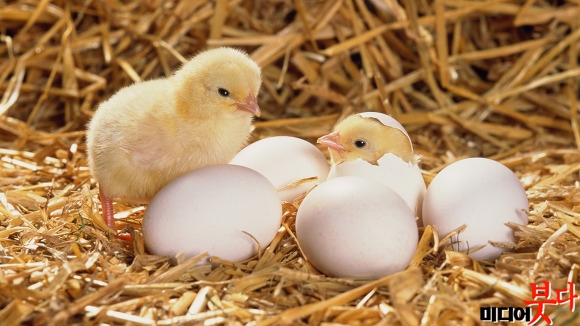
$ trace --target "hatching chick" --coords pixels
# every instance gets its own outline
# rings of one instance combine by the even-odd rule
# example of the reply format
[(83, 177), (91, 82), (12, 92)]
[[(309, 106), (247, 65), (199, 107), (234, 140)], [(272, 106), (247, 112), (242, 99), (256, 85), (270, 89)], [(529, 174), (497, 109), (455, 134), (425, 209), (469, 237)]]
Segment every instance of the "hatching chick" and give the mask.
[(405, 161), (413, 164), (417, 164), (417, 157), (413, 151), (412, 145), (408, 137), (402, 130), (385, 125), (375, 117), (366, 117), (356, 114), (348, 117), (338, 124), (330, 134), (323, 136), (318, 139), (318, 143), (329, 148), (331, 163), (334, 165), (360, 158), (374, 165), (378, 165), (378, 160), (388, 153), (392, 153)]
[(338, 124), (332, 133), (318, 139), (320, 144), (329, 148), (332, 166), (327, 179), (344, 176), (357, 176), (381, 183), (395, 191), (406, 203), (415, 214), (418, 226), (422, 226), (421, 211), (423, 197), (426, 187), (420, 168), (418, 167), (419, 155), (414, 154), (411, 141), (403, 126), (399, 122), (387, 115), (375, 112), (364, 112), (348, 117)]
[(140, 203), (147, 202), (162, 188), (177, 177), (188, 172), (208, 165), (228, 163), (246, 143), (250, 133), (253, 116), (260, 116), (260, 110), (256, 98), (261, 85), (261, 72), (259, 67), (246, 53), (230, 48), (218, 48), (199, 53), (169, 77), (137, 83), (121, 89), (111, 98), (100, 105), (88, 127), (87, 140), (89, 166), (93, 176), (99, 184), (99, 188), (104, 220), (111, 229), (116, 230), (113, 214), (112, 198), (117, 198)]

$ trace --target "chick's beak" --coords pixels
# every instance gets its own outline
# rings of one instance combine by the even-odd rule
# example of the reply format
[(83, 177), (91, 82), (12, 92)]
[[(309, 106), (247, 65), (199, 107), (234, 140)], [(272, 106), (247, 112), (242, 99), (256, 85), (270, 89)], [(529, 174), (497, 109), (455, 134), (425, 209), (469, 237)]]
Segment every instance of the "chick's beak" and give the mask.
[(240, 102), (236, 103), (237, 109), (239, 110), (246, 111), (256, 116), (256, 117), (260, 117), (261, 113), (260, 109), (258, 105), (256, 97), (250, 92), (247, 97), (243, 102)]
[(317, 143), (318, 143), (331, 149), (335, 150), (340, 153), (341, 152), (345, 151), (346, 149), (340, 142), (340, 135), (336, 132), (318, 138)]

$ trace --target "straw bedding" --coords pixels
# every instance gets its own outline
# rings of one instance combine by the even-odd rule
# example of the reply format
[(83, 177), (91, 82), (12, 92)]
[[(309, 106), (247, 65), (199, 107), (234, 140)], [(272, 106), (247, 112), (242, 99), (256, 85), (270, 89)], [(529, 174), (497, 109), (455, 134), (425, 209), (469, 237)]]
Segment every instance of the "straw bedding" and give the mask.
[[(287, 324), (360, 325), (479, 325), (479, 306), (523, 307), (523, 299), (530, 299), (530, 283), (550, 281), (553, 289), (565, 289), (567, 281), (577, 284), (580, 259), (580, 208), (579, 204), (580, 132), (578, 125), (580, 9), (579, 1), (509, 0), (454, 1), (368, 0), (186, 1), (73, 1), (19, 0), (0, 3), (0, 325), (88, 324), (137, 325), (201, 324), (254, 325)], [(429, 227), (421, 230), (419, 247), (407, 271), (372, 281), (329, 278), (319, 273), (300, 255), (293, 233), (297, 203), (284, 203), (283, 225), (273, 242), (257, 257), (238, 264), (213, 258), (214, 266), (194, 266), (198, 258), (188, 260), (148, 255), (138, 228), (145, 207), (116, 203), (116, 210), (134, 236), (134, 243), (124, 243), (110, 236), (100, 220), (95, 183), (87, 168), (83, 130), (98, 103), (126, 84), (168, 74), (200, 48), (231, 45), (247, 50), (263, 69), (263, 87), (259, 100), (264, 115), (255, 122), (253, 140), (276, 135), (291, 135), (312, 141), (330, 130), (343, 116), (362, 111), (379, 111), (393, 115), (407, 128), (422, 159), (421, 167), (427, 182), (449, 163), (464, 157), (483, 156), (498, 160), (513, 170), (525, 186), (530, 202), (529, 225), (512, 225), (519, 242), (498, 244), (512, 249), (495, 262), (472, 261), (465, 255), (448, 251), (443, 237)], [(576, 323), (577, 315), (565, 305), (546, 306), (546, 313), (559, 325)]]

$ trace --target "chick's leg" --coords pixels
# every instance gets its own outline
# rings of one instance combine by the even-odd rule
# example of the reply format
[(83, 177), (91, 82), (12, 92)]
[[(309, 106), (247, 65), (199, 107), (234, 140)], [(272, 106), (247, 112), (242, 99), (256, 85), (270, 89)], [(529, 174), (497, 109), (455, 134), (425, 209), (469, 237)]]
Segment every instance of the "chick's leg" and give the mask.
[[(99, 188), (99, 196), (101, 201), (102, 211), (102, 215), (103, 219), (107, 226), (117, 233), (117, 228), (115, 224), (113, 205), (112, 198), (104, 195), (100, 187)], [(119, 233), (115, 235), (119, 239), (126, 241), (132, 241), (132, 236), (128, 233)]]
[(112, 198), (109, 197), (103, 194), (102, 189), (103, 188), (99, 187), (99, 195), (101, 203), (102, 209), (102, 215), (103, 219), (109, 228), (110, 228), (115, 231), (117, 231), (117, 229), (115, 223), (114, 215)]

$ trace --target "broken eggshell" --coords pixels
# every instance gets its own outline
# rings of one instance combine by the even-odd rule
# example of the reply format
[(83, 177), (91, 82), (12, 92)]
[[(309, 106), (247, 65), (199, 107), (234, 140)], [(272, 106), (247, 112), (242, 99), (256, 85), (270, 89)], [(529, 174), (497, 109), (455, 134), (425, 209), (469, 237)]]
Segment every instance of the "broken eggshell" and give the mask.
[(421, 211), (422, 201), (426, 188), (420, 169), (417, 165), (405, 161), (391, 153), (388, 153), (378, 160), (378, 165), (374, 165), (360, 158), (352, 161), (344, 162), (340, 164), (332, 166), (328, 175), (328, 179), (345, 176), (357, 176), (376, 181), (390, 188), (403, 198), (409, 207), (417, 216), (421, 217)]
[(411, 143), (411, 148), (413, 148), (411, 140), (409, 135), (401, 123), (395, 119), (390, 116), (389, 115), (377, 112), (365, 112), (357, 114), (364, 118), (374, 118), (378, 120), (386, 126), (398, 129), (404, 133), (407, 137), (409, 140), (410, 145)]

